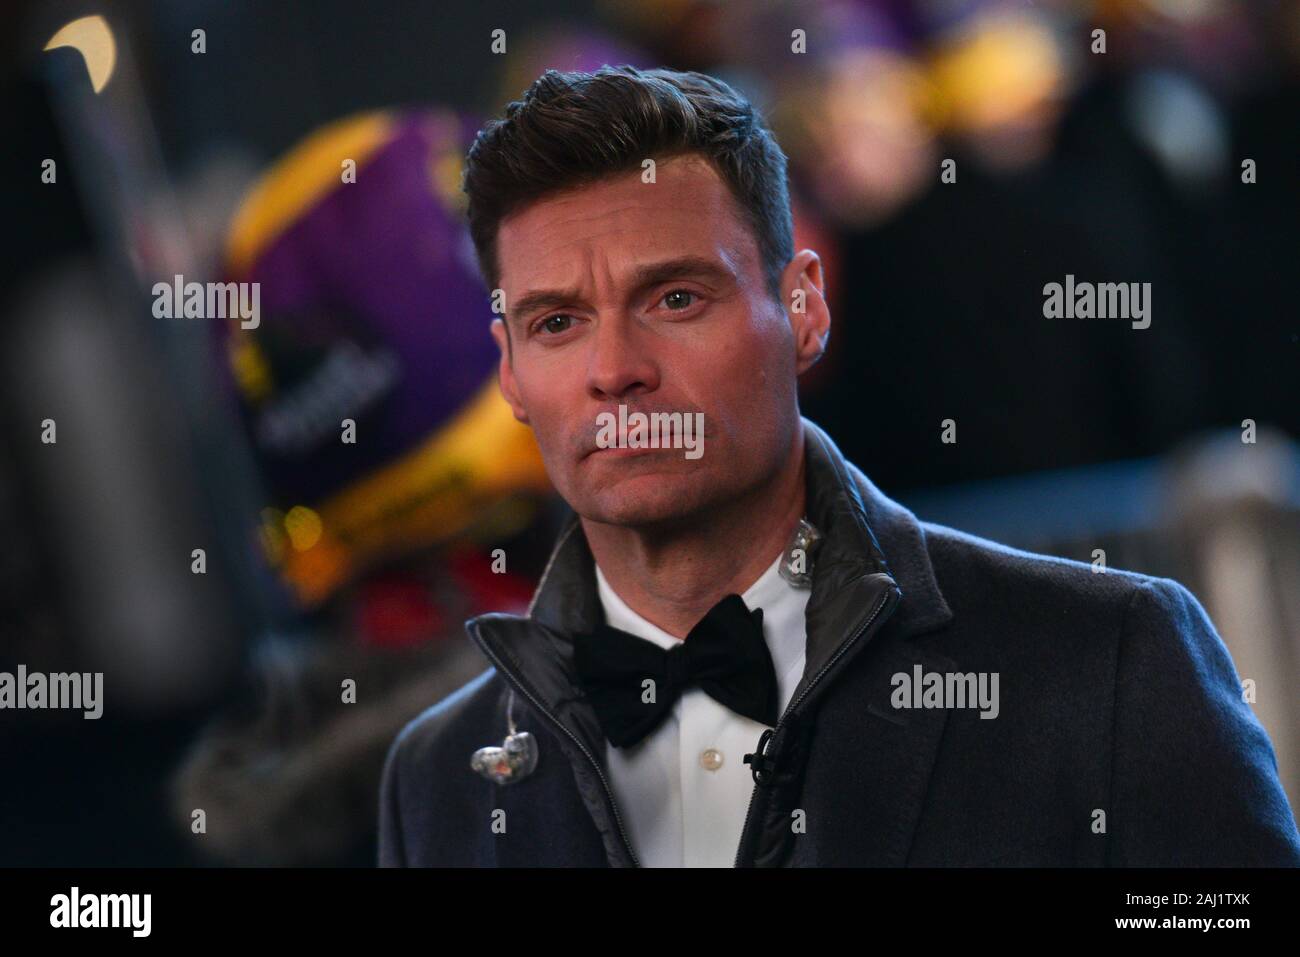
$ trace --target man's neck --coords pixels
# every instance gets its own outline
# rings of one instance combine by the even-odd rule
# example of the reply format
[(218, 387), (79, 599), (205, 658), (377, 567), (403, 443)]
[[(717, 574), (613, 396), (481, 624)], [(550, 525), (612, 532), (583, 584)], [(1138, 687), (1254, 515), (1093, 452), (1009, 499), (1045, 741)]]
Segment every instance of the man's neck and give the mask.
[(609, 585), (632, 610), (667, 633), (682, 639), (723, 596), (745, 592), (785, 549), (805, 510), (805, 474), (803, 436), (800, 429), (788, 466), (780, 470), (772, 481), (668, 535), (581, 520), (592, 553)]

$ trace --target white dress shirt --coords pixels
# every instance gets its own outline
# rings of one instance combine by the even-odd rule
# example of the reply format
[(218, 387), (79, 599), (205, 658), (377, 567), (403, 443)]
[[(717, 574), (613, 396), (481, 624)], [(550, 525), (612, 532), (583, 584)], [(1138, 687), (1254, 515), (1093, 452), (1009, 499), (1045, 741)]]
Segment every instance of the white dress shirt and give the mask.
[[(750, 766), (743, 763), (743, 755), (754, 751), (767, 725), (731, 711), (695, 686), (683, 692), (667, 718), (639, 743), (619, 749), (606, 742), (607, 767), (618, 806), (639, 861), (646, 867), (733, 867), (754, 785)], [(763, 609), (763, 634), (773, 659), (782, 713), (803, 674), (805, 663), (805, 608), (810, 591), (796, 588), (779, 575), (780, 556), (742, 596), (747, 607)], [(666, 650), (680, 641), (638, 615), (613, 591), (597, 565), (598, 590), (608, 626), (648, 639)]]

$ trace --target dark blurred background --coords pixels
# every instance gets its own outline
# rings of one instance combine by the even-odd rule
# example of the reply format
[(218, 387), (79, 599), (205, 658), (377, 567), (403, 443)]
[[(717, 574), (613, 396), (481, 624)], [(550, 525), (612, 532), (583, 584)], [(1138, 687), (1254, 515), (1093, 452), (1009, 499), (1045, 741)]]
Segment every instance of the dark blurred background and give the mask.
[[(546, 69), (592, 69), (606, 62), (707, 70), (735, 84), (766, 112), (790, 158), (799, 243), (823, 254), (834, 324), (829, 355), (804, 381), (803, 408), (883, 490), (927, 518), (1019, 547), (1179, 579), (1204, 603), (1255, 695), (1293, 805), (1300, 807), (1300, 317), (1293, 290), (1299, 210), (1300, 4), (1270, 0), (875, 0), (475, 3), (207, 0), (53, 2), (8, 4), (0, 14), (6, 137), (0, 412), (0, 670), (104, 671), (107, 706), (97, 722), (73, 712), (0, 712), (0, 865), (371, 864), (379, 763), (395, 729), (487, 666), (459, 627), (469, 613), (524, 609), (560, 516), (533, 449), (493, 396), (488, 301), (472, 270), (456, 187), (460, 158), (478, 126)], [(222, 320), (156, 318), (152, 288), (174, 277), (261, 282), (263, 325), (249, 332)], [(1077, 281), (1151, 283), (1151, 322), (1043, 318), (1045, 283)], [(355, 447), (317, 426), (339, 408), (358, 422)], [(356, 189), (340, 181), (340, 156), (356, 159)]]

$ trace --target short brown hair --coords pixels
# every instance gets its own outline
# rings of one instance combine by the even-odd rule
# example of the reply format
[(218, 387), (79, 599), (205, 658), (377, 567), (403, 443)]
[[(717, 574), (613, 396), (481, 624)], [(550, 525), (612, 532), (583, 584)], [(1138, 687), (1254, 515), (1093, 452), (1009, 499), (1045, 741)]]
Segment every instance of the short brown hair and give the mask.
[(519, 99), (507, 105), (503, 118), (491, 121), (479, 132), (468, 154), (463, 184), (468, 200), (469, 226), (483, 276), (491, 289), (498, 286), (497, 235), (500, 222), (512, 212), (550, 193), (641, 167), (644, 159), (696, 153), (709, 160), (726, 183), (754, 231), (769, 292), (779, 299), (781, 274), (793, 255), (793, 229), (786, 175), (786, 157), (760, 115), (746, 99), (722, 81), (700, 73), (604, 66), (593, 73), (545, 71)]

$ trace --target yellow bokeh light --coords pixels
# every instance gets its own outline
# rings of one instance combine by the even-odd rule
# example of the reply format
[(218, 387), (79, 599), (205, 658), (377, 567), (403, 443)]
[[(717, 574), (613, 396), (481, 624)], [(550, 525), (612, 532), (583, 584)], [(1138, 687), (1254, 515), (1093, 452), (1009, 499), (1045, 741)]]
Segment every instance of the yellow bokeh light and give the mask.
[(66, 24), (53, 35), (44, 47), (46, 51), (62, 47), (73, 47), (82, 54), (95, 94), (101, 92), (110, 80), (116, 64), (116, 42), (110, 28), (102, 16), (92, 15), (74, 20)]
[(303, 551), (310, 549), (320, 540), (322, 533), (322, 523), (318, 513), (304, 506), (293, 506), (285, 516), (285, 528), (294, 550)]

